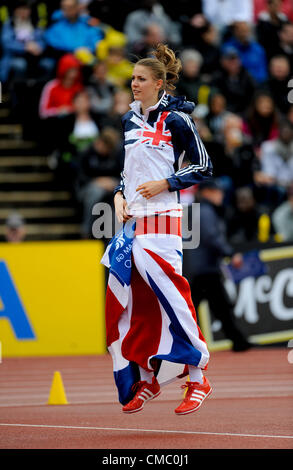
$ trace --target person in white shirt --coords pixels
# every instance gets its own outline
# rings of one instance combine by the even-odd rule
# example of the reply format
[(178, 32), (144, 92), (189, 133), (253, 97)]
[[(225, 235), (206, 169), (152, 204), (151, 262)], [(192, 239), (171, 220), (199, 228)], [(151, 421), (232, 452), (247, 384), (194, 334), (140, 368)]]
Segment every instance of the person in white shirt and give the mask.
[(254, 11), (253, 0), (202, 0), (202, 8), (204, 16), (220, 31), (218, 32), (223, 32), (225, 28), (231, 25), (237, 21), (242, 21), (250, 23), (254, 23)]

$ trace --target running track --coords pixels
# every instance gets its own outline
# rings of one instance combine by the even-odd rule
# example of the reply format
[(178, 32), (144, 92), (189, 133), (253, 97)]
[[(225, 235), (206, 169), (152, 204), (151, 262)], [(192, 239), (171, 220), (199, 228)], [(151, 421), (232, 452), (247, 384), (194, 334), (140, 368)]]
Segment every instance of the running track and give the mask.
[[(4, 359), (0, 366), (0, 449), (293, 449), (293, 365), (288, 362), (288, 348), (257, 348), (240, 354), (227, 351), (213, 352), (207, 374), (215, 391), (196, 413), (184, 416), (175, 416), (174, 409), (180, 401), (182, 394), (180, 387), (184, 379), (163, 387), (161, 396), (147, 404), (142, 412), (131, 415), (124, 415), (118, 402), (112, 374), (112, 360), (107, 356)], [(46, 405), (54, 371), (61, 372), (69, 404), (56, 406)]]

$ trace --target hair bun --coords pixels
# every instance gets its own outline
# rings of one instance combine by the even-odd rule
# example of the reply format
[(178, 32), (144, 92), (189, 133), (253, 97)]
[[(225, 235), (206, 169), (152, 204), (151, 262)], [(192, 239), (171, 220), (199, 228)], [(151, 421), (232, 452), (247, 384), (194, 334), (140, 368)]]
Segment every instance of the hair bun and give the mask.
[(152, 70), (153, 77), (158, 80), (163, 80), (162, 88), (169, 92), (175, 89), (173, 83), (177, 81), (182, 67), (180, 59), (176, 58), (175, 54), (167, 45), (159, 43), (156, 48), (150, 53), (150, 57), (140, 59), (136, 64), (141, 66), (148, 67)]
[(180, 59), (176, 58), (174, 51), (170, 49), (166, 44), (159, 43), (156, 48), (153, 52), (154, 57), (164, 65), (166, 70), (166, 81), (167, 89), (172, 90), (176, 89), (173, 83), (177, 81), (179, 77), (179, 74), (182, 68), (182, 65)]

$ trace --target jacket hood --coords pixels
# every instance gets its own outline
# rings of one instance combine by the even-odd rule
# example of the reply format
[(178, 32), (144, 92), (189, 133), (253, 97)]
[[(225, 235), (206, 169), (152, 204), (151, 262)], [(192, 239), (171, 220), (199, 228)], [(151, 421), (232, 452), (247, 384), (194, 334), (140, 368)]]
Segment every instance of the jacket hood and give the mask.
[(173, 110), (180, 111), (185, 113), (190, 114), (194, 111), (195, 107), (195, 103), (190, 101), (187, 101), (185, 96), (176, 96), (176, 97), (166, 94), (162, 99), (162, 100), (160, 104), (160, 108), (162, 107), (164, 110), (169, 111)]
[(57, 70), (57, 77), (62, 80), (64, 76), (69, 69), (73, 68), (77, 68), (79, 72), (77, 79), (77, 82), (81, 81), (81, 67), (80, 63), (77, 59), (73, 54), (64, 54), (66, 55), (62, 56), (58, 63)]

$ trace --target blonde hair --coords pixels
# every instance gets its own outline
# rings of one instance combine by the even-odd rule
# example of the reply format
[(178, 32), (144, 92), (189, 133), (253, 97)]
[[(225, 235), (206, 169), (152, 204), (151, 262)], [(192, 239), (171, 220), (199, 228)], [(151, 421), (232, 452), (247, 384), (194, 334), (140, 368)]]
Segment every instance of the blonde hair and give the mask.
[(175, 54), (167, 45), (159, 43), (156, 48), (150, 53), (155, 57), (150, 57), (141, 59), (135, 64), (151, 68), (152, 72), (153, 78), (157, 80), (163, 80), (162, 88), (168, 92), (169, 92), (175, 89), (174, 83), (179, 79), (179, 74), (182, 68), (182, 65), (180, 59), (176, 58)]

